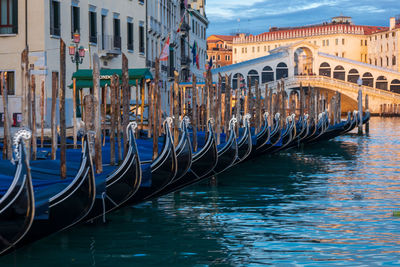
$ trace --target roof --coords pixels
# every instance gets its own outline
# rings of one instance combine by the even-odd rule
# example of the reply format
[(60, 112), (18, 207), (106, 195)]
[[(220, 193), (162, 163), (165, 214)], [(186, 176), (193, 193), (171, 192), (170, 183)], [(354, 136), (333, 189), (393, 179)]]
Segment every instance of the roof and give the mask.
[[(233, 42), (233, 39), (237, 36), (227, 35), (212, 35), (208, 37), (207, 40), (208, 42), (209, 40), (210, 39), (208, 38), (215, 37), (224, 41), (229, 42)], [(215, 40), (211, 40), (209, 41), (213, 41)], [(215, 41), (217, 41), (216, 39)]]
[[(76, 80), (76, 89), (89, 88), (93, 87), (93, 69), (81, 69), (73, 73), (72, 78)], [(136, 85), (136, 80), (140, 81), (143, 79), (153, 79), (153, 76), (148, 68), (142, 68), (140, 69), (129, 69), (129, 85), (134, 86)], [(122, 83), (122, 69), (100, 69), (100, 87), (107, 85), (105, 84), (110, 84), (111, 76), (115, 74), (119, 76), (121, 85)], [(72, 84), (68, 87), (72, 88)]]
[(239, 43), (243, 43), (263, 41), (271, 40), (290, 39), (300, 38), (323, 35), (332, 34), (347, 34), (370, 35), (379, 32), (385, 31), (389, 30), (389, 27), (376, 26), (356, 25), (349, 24), (343, 23), (326, 23), (328, 24), (323, 24), (290, 28), (276, 29), (272, 31), (262, 33), (258, 35), (253, 36), (253, 35), (246, 36), (244, 39), (240, 37), (236, 37), (233, 39)]
[(241, 62), (234, 64), (229, 65), (214, 69), (211, 70), (212, 74), (214, 75), (220, 72), (226, 72), (234, 70), (238, 68), (244, 67), (246, 66), (255, 64), (260, 63), (265, 61), (283, 57), (283, 56), (287, 54), (284, 52), (278, 52), (269, 55), (253, 59)]

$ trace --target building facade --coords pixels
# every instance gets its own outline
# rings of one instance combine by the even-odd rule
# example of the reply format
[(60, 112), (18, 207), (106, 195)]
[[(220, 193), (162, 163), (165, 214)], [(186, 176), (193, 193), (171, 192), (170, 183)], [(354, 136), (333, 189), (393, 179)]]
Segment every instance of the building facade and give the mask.
[(181, 0), (161, 0), (159, 1), (147, 1), (147, 53), (146, 57), (147, 59), (146, 64), (148, 68), (150, 68), (154, 77), (155, 71), (155, 59), (160, 56), (161, 50), (169, 35), (170, 39), (170, 49), (168, 61), (164, 61), (160, 62), (160, 79), (163, 83), (165, 85), (174, 78), (174, 70), (180, 69), (180, 60), (181, 56), (179, 47), (179, 33), (176, 32), (179, 25), (181, 17)]
[(212, 60), (213, 65), (212, 68), (219, 68), (228, 65), (232, 65), (232, 45), (234, 36), (230, 35), (212, 35), (207, 38), (207, 60)]
[[(388, 68), (399, 71), (400, 69), (399, 53), (400, 49), (398, 44), (400, 23), (400, 19), (391, 18), (391, 27), (353, 25), (350, 17), (339, 16), (332, 19), (332, 21), (317, 25), (288, 28), (282, 28), (272, 27), (268, 32), (257, 35), (249, 35), (241, 34), (233, 40), (233, 63), (237, 63), (267, 55), (273, 50), (280, 47), (284, 47), (297, 42), (306, 41), (319, 47), (320, 52), (335, 56)], [(386, 54), (381, 56), (382, 51)]]
[(183, 80), (190, 81), (191, 79), (191, 75), (195, 74), (199, 82), (205, 82), (205, 76), (207, 60), (206, 61), (207, 51), (206, 32), (209, 22), (206, 16), (203, 1), (198, 0), (196, 1), (191, 1), (190, 6), (188, 10), (188, 23), (190, 27), (190, 32), (188, 36), (187, 41), (182, 43), (184, 50), (188, 51), (191, 55), (191, 60), (187, 61), (189, 62), (191, 61), (189, 68), (186, 70), (189, 70), (189, 75)]
[[(0, 46), (0, 71), (7, 71), (9, 77), (13, 76), (10, 100), (10, 113), (16, 113), (21, 112), (21, 101), (22, 88), (28, 86), (24, 83), (21, 56), (25, 48), (29, 47), (29, 63), (33, 65), (33, 69), (30, 73), (35, 75), (38, 89), (44, 83), (46, 100), (51, 98), (52, 79), (53, 73), (59, 74), (60, 70), (60, 39), (63, 39), (67, 46), (66, 67), (66, 84), (70, 85), (72, 75), (77, 68), (68, 55), (68, 47), (72, 42), (74, 33), (80, 33), (80, 44), (85, 50), (85, 56), (82, 63), (79, 67), (83, 69), (92, 69), (92, 57), (95, 52), (100, 56), (100, 67), (104, 69), (122, 68), (122, 52), (127, 56), (130, 68), (143, 68), (146, 64), (146, 4), (144, 0), (134, 1), (123, 1), (113, 2), (102, 0), (71, 0), (65, 1), (55, 0), (35, 1), (13, 0), (0, 0), (2, 5), (7, 6), (9, 10), (1, 13)], [(67, 124), (71, 125), (72, 111), (72, 90), (67, 89)], [(50, 120), (49, 103), (45, 117), (47, 122)]]

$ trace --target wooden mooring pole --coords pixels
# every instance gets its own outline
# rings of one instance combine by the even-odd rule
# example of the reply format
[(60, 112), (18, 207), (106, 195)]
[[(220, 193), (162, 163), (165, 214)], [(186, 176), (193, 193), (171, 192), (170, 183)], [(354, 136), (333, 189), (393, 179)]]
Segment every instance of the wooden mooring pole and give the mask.
[(8, 96), (7, 77), (7, 73), (3, 72), (1, 72), (1, 92), (3, 100), (4, 118), (4, 134), (3, 143), (4, 141), (3, 150), (3, 159), (11, 160), (12, 156), (11, 134), (11, 122), (8, 107)]
[(99, 56), (95, 53), (93, 56), (93, 79), (94, 101), (94, 125), (96, 134), (95, 141), (95, 159), (96, 173), (99, 174), (103, 172), (102, 158), (102, 154), (101, 119), (100, 91), (100, 65)]
[[(60, 97), (60, 109), (59, 107), (60, 113), (60, 160), (61, 164), (60, 167), (60, 171), (61, 179), (67, 179), (66, 153), (66, 106), (65, 108), (66, 100), (66, 95), (65, 97), (66, 89), (66, 63), (65, 59), (66, 55), (66, 48), (65, 43), (61, 38), (60, 41)], [(32, 140), (36, 141), (32, 134)], [(33, 98), (36, 96), (32, 96)]]
[(359, 89), (358, 94), (358, 107), (359, 117), (358, 130), (358, 134), (361, 135), (363, 134), (363, 127), (362, 129), (363, 123), (363, 114), (362, 97), (362, 91), (363, 90)]
[(197, 100), (197, 78), (195, 74), (193, 74), (192, 79), (192, 116), (193, 136), (193, 151), (196, 152), (197, 150), (198, 143), (197, 142), (197, 115), (197, 105), (198, 107)]
[[(368, 93), (365, 97), (365, 108), (367, 112), (369, 109), (369, 98)], [(365, 130), (366, 134), (369, 134), (369, 121), (368, 121), (365, 126)], [(396, 109), (396, 113), (397, 115), (397, 111)]]

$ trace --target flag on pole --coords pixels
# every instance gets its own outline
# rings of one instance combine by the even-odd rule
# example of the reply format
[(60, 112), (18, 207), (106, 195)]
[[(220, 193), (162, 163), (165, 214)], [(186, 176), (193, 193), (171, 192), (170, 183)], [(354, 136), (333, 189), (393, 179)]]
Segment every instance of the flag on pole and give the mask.
[(183, 24), (186, 13), (186, 9), (181, 19), (180, 23), (178, 27), (177, 32), (178, 34), (181, 30), (181, 28)]
[(197, 45), (196, 41), (195, 41), (192, 47), (192, 51), (190, 52), (192, 52), (193, 60), (193, 64), (194, 66), (197, 62), (196, 63), (197, 59)]
[(196, 56), (196, 65), (197, 69), (200, 69), (199, 60), (199, 53), (197, 53)]
[(170, 36), (169, 35), (164, 45), (159, 58), (160, 58), (160, 61), (168, 61), (169, 53), (170, 40)]
[(184, 0), (184, 5), (186, 10), (188, 7), (188, 0)]

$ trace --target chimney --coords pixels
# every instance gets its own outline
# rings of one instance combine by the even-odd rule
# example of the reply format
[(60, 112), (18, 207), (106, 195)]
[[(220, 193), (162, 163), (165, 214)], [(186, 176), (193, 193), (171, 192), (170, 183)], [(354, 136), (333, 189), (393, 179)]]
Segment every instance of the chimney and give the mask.
[(395, 17), (391, 17), (390, 20), (390, 30), (393, 30), (395, 28), (396, 22)]

